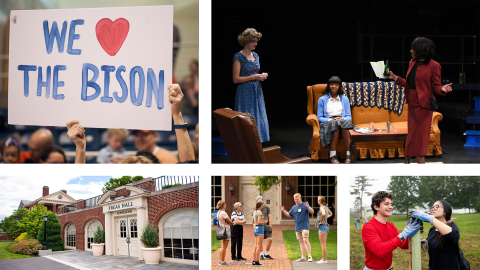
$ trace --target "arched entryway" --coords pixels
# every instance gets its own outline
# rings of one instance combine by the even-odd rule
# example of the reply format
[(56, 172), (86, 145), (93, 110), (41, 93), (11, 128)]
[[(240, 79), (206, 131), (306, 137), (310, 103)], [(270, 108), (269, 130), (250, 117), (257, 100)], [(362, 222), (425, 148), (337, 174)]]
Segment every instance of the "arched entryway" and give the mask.
[(94, 234), (97, 229), (97, 227), (101, 227), (103, 230), (103, 227), (99, 220), (91, 220), (86, 223), (84, 231), (85, 231), (85, 238), (84, 242), (85, 244), (85, 250), (90, 251), (92, 250), (91, 244), (93, 243)]
[(76, 249), (76, 228), (74, 224), (73, 223), (69, 223), (65, 226), (64, 235), (64, 245), (65, 249)]
[(198, 242), (199, 235), (198, 224), (199, 224), (198, 217), (198, 208), (192, 208), (189, 207), (185, 208), (180, 208), (167, 212), (160, 220), (158, 225), (160, 234), (160, 246), (162, 247), (163, 259), (198, 261), (198, 251), (199, 247)]

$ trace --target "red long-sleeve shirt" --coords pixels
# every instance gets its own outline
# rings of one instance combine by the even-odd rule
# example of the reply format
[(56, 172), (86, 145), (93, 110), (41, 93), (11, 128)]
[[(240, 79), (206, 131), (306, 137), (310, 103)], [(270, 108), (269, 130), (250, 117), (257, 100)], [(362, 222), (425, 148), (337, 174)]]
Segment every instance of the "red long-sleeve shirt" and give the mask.
[(365, 249), (365, 264), (368, 268), (376, 270), (387, 270), (392, 264), (393, 250), (399, 247), (403, 249), (408, 249), (408, 239), (402, 242), (398, 237), (399, 232), (393, 223), (387, 222), (384, 224), (380, 223), (376, 218), (373, 218), (362, 227), (362, 238)]

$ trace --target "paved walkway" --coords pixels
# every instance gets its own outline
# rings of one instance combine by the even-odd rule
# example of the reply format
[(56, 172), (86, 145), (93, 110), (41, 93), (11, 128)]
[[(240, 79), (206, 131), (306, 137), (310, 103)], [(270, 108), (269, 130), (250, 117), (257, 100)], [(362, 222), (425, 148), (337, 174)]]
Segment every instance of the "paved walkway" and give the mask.
[(337, 270), (337, 260), (331, 260), (326, 264), (317, 264), (316, 261), (312, 262), (299, 262), (291, 261), (292, 265), (292, 269), (296, 269), (307, 270), (311, 269), (320, 270)]
[[(120, 256), (103, 256), (93, 257), (92, 252), (77, 250), (73, 251), (61, 252), (56, 252), (52, 255), (43, 257), (75, 268), (83, 270), (90, 269), (115, 270), (124, 269), (153, 270), (165, 270), (169, 269), (180, 270), (199, 270), (198, 266), (161, 261), (159, 265), (148, 265), (134, 257)], [(34, 267), (29, 269), (35, 269)]]
[[(306, 269), (312, 268), (319, 269), (335, 269), (337, 268), (324, 268), (314, 262), (300, 262), (302, 263), (291, 262), (288, 258), (285, 244), (283, 238), (283, 230), (295, 230), (295, 225), (273, 225), (273, 241), (269, 253), (275, 260), (261, 260), (260, 262), (265, 265), (261, 269), (270, 270), (275, 270), (286, 269), (290, 270), (294, 268), (293, 263), (300, 268), (306, 268), (303, 266), (310, 266)], [(260, 269), (257, 267), (252, 266), (253, 253), (255, 241), (253, 225), (244, 225), (243, 243), (242, 256), (247, 259), (247, 261), (237, 262), (231, 262), (231, 240), (228, 245), (225, 260), (231, 266), (219, 266), (218, 264), (220, 260), (220, 248), (212, 254), (211, 270), (230, 269), (240, 269), (244, 270), (249, 269)], [(211, 229), (215, 230), (218, 226), (212, 225)], [(266, 242), (265, 240), (262, 247), (265, 251)], [(330, 226), (331, 229), (336, 229), (336, 226)], [(315, 229), (313, 225), (310, 229)], [(334, 265), (336, 266), (336, 260)]]
[(27, 270), (33, 270), (31, 269), (40, 270), (77, 270), (77, 268), (67, 266), (67, 265), (47, 259), (44, 257), (33, 257), (29, 258), (18, 259), (4, 260), (0, 260), (0, 269), (4, 269)]

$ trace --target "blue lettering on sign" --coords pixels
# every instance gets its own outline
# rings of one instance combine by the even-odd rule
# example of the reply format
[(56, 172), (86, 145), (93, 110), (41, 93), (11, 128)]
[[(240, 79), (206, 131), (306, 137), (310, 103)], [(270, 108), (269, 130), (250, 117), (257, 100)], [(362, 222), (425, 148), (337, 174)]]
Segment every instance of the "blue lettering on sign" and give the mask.
[[(142, 68), (138, 66), (136, 66), (130, 70), (130, 96), (132, 104), (136, 106), (140, 106), (142, 104), (144, 92), (145, 80), (145, 76)], [(135, 86), (135, 74), (137, 74), (138, 72), (139, 78), (139, 82), (138, 95), (136, 95)]]
[(37, 69), (37, 67), (36, 66), (28, 65), (19, 65), (18, 68), (18, 70), (23, 70), (24, 72), (24, 96), (27, 97), (29, 96), (29, 78), (28, 71), (36, 71)]
[[(95, 82), (97, 79), (99, 75), (99, 71), (97, 67), (95, 65), (87, 63), (83, 63), (82, 74), (82, 84), (81, 99), (84, 101), (90, 101), (95, 99), (100, 95), (101, 91), (101, 89), (99, 85)], [(90, 96), (87, 96), (87, 91), (88, 87), (91, 87), (95, 89), (95, 93)], [(92, 79), (88, 81), (88, 70), (92, 70), (94, 74)]]
[(128, 88), (121, 74), (122, 71), (123, 73), (126, 69), (125, 70), (125, 66), (122, 65), (120, 66), (119, 66), (116, 72), (116, 76), (117, 80), (119, 83), (122, 90), (122, 95), (120, 98), (117, 93), (118, 92), (114, 92), (113, 95), (116, 101), (120, 103), (124, 103), (128, 96)]
[(163, 109), (164, 105), (164, 99), (163, 95), (164, 91), (164, 72), (162, 69), (159, 73), (159, 80), (158, 85), (155, 78), (155, 74), (151, 68), (148, 69), (147, 78), (147, 88), (146, 107), (151, 107), (152, 93), (153, 91), (157, 105), (157, 107), (159, 110)]
[(58, 81), (58, 72), (61, 70), (66, 70), (66, 66), (64, 65), (56, 65), (55, 67), (54, 65), (53, 77), (53, 81), (52, 98), (55, 100), (63, 100), (65, 96), (63, 94), (59, 94), (57, 93), (58, 89), (58, 87), (62, 87), (65, 85), (63, 81)]
[(75, 26), (78, 25), (82, 25), (84, 24), (84, 20), (80, 19), (76, 20), (72, 20), (70, 26), (69, 38), (68, 40), (67, 53), (73, 55), (79, 55), (81, 54), (81, 50), (79, 49), (73, 49), (73, 41), (76, 40), (80, 39), (80, 35), (79, 34), (75, 34)]
[(47, 88), (46, 89), (46, 94), (45, 96), (48, 100), (50, 93), (50, 85), (51, 71), (51, 67), (49, 66), (47, 66), (47, 70), (46, 81), (44, 82), (43, 80), (42, 67), (38, 67), (38, 72), (37, 91), (37, 96), (41, 96), (42, 88), (43, 87)]
[(43, 23), (44, 36), (45, 40), (46, 48), (48, 54), (51, 54), (53, 47), (54, 40), (56, 37), (57, 41), (57, 46), (60, 53), (63, 53), (66, 34), (67, 26), (67, 22), (65, 21), (63, 22), (61, 35), (58, 29), (57, 23), (55, 20), (52, 24), (52, 27), (50, 32), (49, 33), (48, 24), (48, 20), (44, 20)]
[(109, 96), (110, 75), (110, 72), (113, 72), (115, 69), (115, 67), (111, 66), (103, 65), (102, 67), (101, 65), (101, 70), (105, 72), (104, 77), (104, 95), (105, 96), (101, 97), (101, 102), (111, 103), (113, 102), (113, 98)]

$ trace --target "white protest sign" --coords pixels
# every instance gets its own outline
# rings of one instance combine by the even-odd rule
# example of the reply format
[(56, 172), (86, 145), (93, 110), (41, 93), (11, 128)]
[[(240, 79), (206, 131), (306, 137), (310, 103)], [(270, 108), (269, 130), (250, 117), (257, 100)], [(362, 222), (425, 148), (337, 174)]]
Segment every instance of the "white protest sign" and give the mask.
[(142, 7), (104, 8), (84, 9), (11, 11), (10, 21), (9, 92), (8, 96), (9, 124), (52, 126), (64, 126), (68, 120), (77, 120), (85, 127), (141, 129), (146, 130), (171, 130), (171, 113), (167, 87), (172, 82), (173, 6), (149, 6)]

